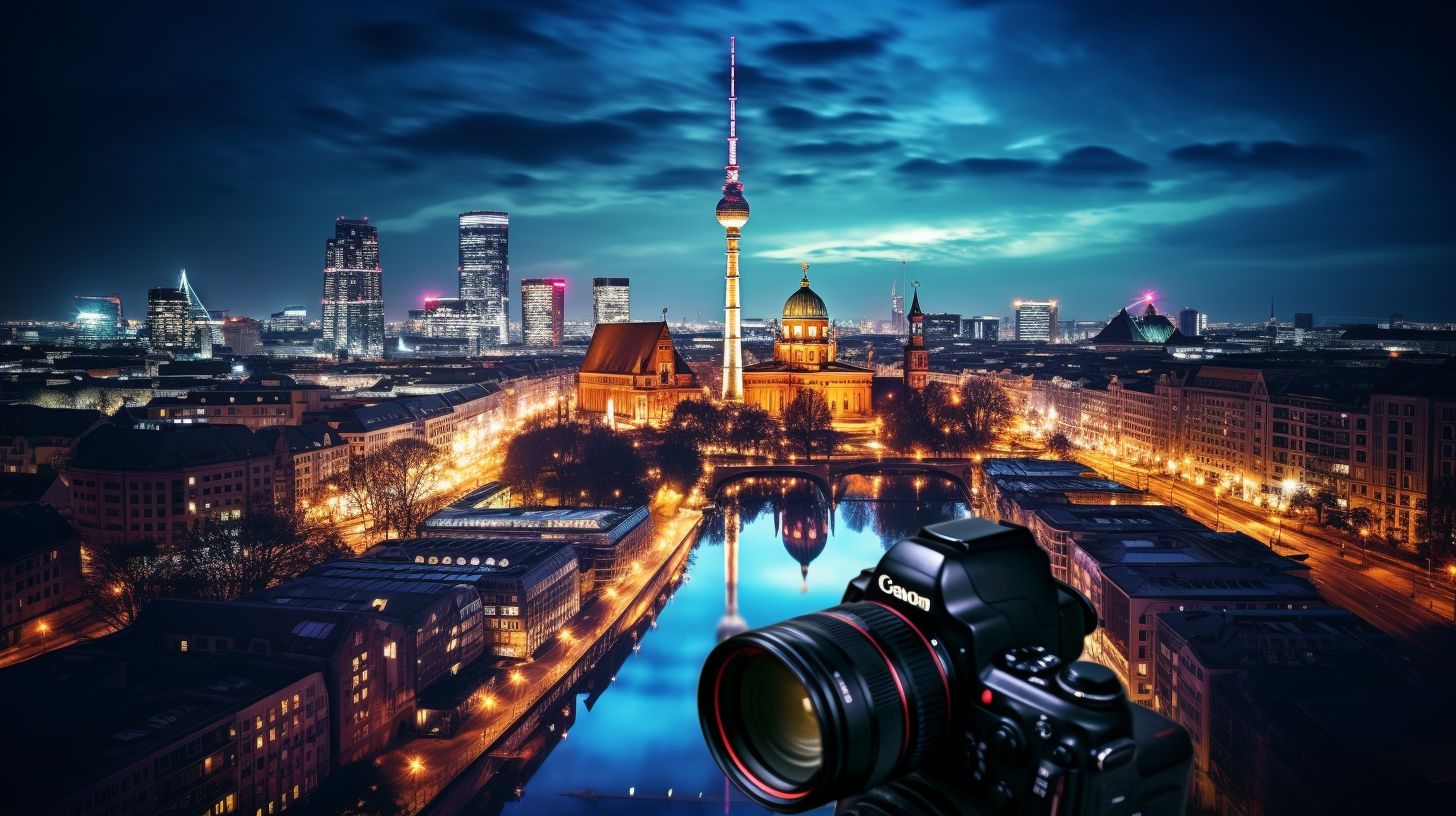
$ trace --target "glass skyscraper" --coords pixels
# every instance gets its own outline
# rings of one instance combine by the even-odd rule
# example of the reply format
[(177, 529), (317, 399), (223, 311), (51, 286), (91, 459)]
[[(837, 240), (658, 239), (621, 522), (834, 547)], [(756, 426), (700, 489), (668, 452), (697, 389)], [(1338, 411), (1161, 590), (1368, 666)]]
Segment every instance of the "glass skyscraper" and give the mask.
[(75, 303), (77, 312), (75, 320), (77, 345), (89, 348), (96, 348), (115, 342), (119, 337), (122, 318), (122, 305), (119, 295), (107, 296), (76, 296)]
[(1016, 341), (1032, 341), (1053, 342), (1057, 341), (1058, 323), (1058, 307), (1056, 301), (1015, 301), (1015, 327), (1014, 332)]
[(628, 278), (598, 277), (593, 279), (592, 298), (594, 324), (630, 322), (630, 295)]
[(148, 295), (147, 318), (150, 346), (153, 351), (180, 352), (197, 350), (196, 329), (192, 320), (189, 300), (183, 289), (171, 287), (150, 288)]
[(363, 220), (341, 218), (336, 221), (335, 236), (327, 241), (322, 304), (322, 325), (325, 350), (331, 354), (355, 357), (382, 357), (385, 333), (381, 273), (377, 228)]
[(525, 346), (532, 348), (559, 348), (562, 343), (564, 320), (564, 304), (566, 280), (558, 278), (522, 279), (522, 330)]
[(508, 341), (509, 291), (509, 216), (506, 212), (475, 211), (459, 214), (459, 299), (466, 302), (478, 315), (483, 328), (480, 334), (480, 343), (485, 346), (505, 345)]

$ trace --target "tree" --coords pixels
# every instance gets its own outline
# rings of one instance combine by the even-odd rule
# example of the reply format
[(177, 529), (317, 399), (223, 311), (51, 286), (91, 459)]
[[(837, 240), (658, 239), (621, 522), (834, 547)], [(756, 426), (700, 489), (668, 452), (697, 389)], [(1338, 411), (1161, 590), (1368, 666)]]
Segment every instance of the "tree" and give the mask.
[(129, 626), (148, 603), (158, 597), (175, 594), (182, 582), (183, 572), (181, 560), (175, 553), (166, 552), (151, 541), (87, 549), (90, 559), (88, 568), (83, 574), (83, 587), (95, 615), (105, 622), (118, 628)]
[(690, 399), (677, 402), (667, 427), (682, 434), (697, 447), (721, 442), (725, 430), (727, 418), (724, 410), (717, 405), (705, 399)]
[(782, 428), (766, 410), (756, 405), (742, 404), (733, 404), (725, 414), (726, 426), (725, 437), (730, 447), (737, 452), (751, 452), (762, 455), (776, 455), (782, 445)]
[(411, 535), (425, 518), (437, 510), (443, 502), (439, 494), (445, 465), (444, 457), (438, 448), (420, 439), (408, 438), (390, 443), (365, 459), (365, 465), (371, 473), (369, 483), (374, 495), (370, 503), (381, 516), (375, 525), (403, 536)]
[(970, 449), (982, 449), (989, 445), (1010, 422), (1014, 414), (1013, 402), (1000, 385), (988, 379), (973, 376), (965, 382), (952, 400), (953, 407), (950, 413), (954, 419), (957, 431)]
[(1433, 482), (1424, 512), (1417, 518), (1417, 536), (1426, 555), (1438, 560), (1444, 559), (1456, 553), (1456, 477), (1444, 476)]
[(1368, 506), (1357, 506), (1350, 509), (1347, 515), (1349, 527), (1358, 534), (1363, 530), (1368, 533), (1373, 527), (1376, 521), (1376, 517), (1373, 511)]
[(790, 446), (803, 455), (806, 460), (812, 460), (814, 451), (832, 452), (838, 441), (838, 434), (832, 427), (832, 414), (826, 399), (817, 390), (805, 388), (798, 391), (792, 401), (785, 407), (783, 420), (785, 437)]
[(528, 503), (543, 501), (550, 498), (565, 506), (587, 503), (598, 505), (640, 501), (646, 497), (646, 463), (629, 435), (597, 424), (562, 423), (532, 427), (517, 435), (507, 448), (501, 479)]
[(701, 477), (704, 471), (702, 454), (689, 434), (684, 431), (670, 429), (659, 439), (655, 452), (655, 460), (663, 485), (682, 494), (688, 493)]
[(1070, 459), (1076, 450), (1074, 445), (1065, 433), (1059, 431), (1052, 434), (1048, 439), (1046, 444), (1047, 450), (1059, 459)]
[(263, 590), (296, 577), (309, 568), (325, 561), (354, 555), (330, 524), (307, 518), (303, 513), (295, 511), (265, 511), (234, 519), (210, 519), (184, 533), (181, 557), (184, 582), (183, 593), (198, 597), (227, 600)]

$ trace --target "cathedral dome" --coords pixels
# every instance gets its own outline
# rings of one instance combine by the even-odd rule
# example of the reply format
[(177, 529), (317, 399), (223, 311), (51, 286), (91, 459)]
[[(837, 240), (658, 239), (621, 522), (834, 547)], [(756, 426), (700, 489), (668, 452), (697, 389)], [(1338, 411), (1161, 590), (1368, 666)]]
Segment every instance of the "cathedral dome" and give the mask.
[(796, 291), (786, 300), (783, 311), (783, 318), (799, 319), (810, 318), (827, 319), (829, 315), (824, 301), (810, 288), (806, 270), (800, 284), (800, 288)]

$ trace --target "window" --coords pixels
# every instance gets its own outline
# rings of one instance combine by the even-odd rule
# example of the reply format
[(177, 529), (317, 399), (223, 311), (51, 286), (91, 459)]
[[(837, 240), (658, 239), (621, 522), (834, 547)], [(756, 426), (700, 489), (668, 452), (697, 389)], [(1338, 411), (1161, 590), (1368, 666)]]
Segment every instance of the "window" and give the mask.
[(185, 639), (180, 640), (179, 647), (179, 651), (182, 653), (187, 653), (189, 650), (189, 641)]

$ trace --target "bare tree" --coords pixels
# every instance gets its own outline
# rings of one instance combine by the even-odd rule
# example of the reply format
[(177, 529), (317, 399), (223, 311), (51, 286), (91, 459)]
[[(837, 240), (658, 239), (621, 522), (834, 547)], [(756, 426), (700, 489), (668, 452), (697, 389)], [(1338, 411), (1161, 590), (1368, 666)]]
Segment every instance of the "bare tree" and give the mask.
[(175, 553), (165, 551), (152, 542), (91, 548), (89, 565), (83, 576), (83, 585), (94, 614), (103, 621), (118, 628), (130, 626), (144, 606), (155, 598), (176, 593), (183, 577), (183, 564)]
[(185, 578), (183, 590), (187, 595), (225, 600), (260, 591), (297, 576), (316, 564), (353, 555), (330, 524), (310, 519), (298, 511), (272, 512), (264, 511), (232, 520), (211, 519), (189, 530), (184, 536), (181, 556)]
[(764, 455), (776, 455), (782, 445), (782, 428), (765, 409), (755, 405), (732, 403), (727, 418), (726, 438), (730, 447), (739, 452), (752, 452)]
[(783, 420), (785, 437), (789, 445), (811, 461), (816, 450), (831, 454), (839, 436), (832, 426), (832, 414), (826, 399), (817, 390), (805, 388), (799, 390), (791, 402), (785, 407)]
[(375, 526), (402, 536), (412, 534), (425, 517), (436, 511), (443, 502), (439, 494), (446, 461), (439, 449), (423, 440), (409, 438), (393, 442), (366, 458), (365, 464), (369, 473), (366, 482), (371, 493), (370, 504), (378, 515)]
[(999, 433), (1008, 425), (1014, 414), (1013, 402), (1000, 385), (986, 378), (974, 377), (965, 382), (952, 400), (953, 407), (950, 414), (953, 424), (953, 433), (959, 434), (968, 448), (983, 449), (994, 441)]
[(1075, 451), (1075, 446), (1065, 433), (1059, 431), (1052, 434), (1048, 439), (1046, 444), (1047, 450), (1059, 459), (1067, 459), (1071, 457)]

